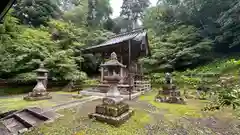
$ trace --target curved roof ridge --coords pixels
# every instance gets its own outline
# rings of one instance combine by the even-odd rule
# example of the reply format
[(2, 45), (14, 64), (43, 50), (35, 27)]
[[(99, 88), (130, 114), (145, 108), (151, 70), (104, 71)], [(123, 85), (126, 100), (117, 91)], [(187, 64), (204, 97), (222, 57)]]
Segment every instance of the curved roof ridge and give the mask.
[(144, 28), (139, 28), (135, 29), (129, 32), (125, 32), (115, 35), (109, 37), (108, 39), (115, 38), (126, 35), (137, 33), (144, 31)]

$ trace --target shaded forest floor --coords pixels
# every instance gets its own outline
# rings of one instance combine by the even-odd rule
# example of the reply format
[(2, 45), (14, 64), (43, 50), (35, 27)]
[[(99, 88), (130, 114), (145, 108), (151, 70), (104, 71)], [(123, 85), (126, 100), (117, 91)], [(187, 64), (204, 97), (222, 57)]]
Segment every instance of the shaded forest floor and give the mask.
[(101, 100), (86, 103), (70, 109), (65, 109), (58, 112), (63, 115), (65, 115), (54, 122), (42, 125), (25, 134), (26, 135), (215, 135), (235, 135), (240, 134), (240, 129), (238, 125), (240, 125), (240, 121), (234, 116), (232, 110), (226, 108), (222, 110), (211, 112), (201, 112), (201, 109), (207, 101), (191, 100), (187, 100), (188, 105), (180, 105), (160, 103), (155, 102), (154, 99), (156, 92), (151, 92), (144, 95), (133, 101), (128, 101), (131, 107), (135, 109), (135, 113), (133, 117), (128, 121), (122, 125), (118, 128), (92, 120), (88, 119), (88, 113), (94, 112), (95, 106), (101, 103)]

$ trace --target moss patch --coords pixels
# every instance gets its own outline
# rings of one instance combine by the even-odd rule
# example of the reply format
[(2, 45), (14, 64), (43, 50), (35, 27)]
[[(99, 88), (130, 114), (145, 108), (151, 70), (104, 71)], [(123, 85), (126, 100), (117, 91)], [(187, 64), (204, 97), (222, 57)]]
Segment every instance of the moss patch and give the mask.
[(26, 107), (33, 106), (44, 107), (48, 107), (56, 105), (46, 100), (38, 101), (28, 101), (22, 100), (24, 99), (20, 97), (18, 98), (10, 98), (0, 99), (0, 110), (3, 112), (11, 110), (15, 110), (22, 109)]
[[(198, 100), (188, 101), (189, 103), (186, 108), (182, 105), (173, 105), (165, 104), (153, 103), (152, 97), (156, 94), (151, 95), (151, 93), (139, 98), (143, 101), (129, 101), (130, 106), (135, 108), (135, 114), (125, 123), (119, 127), (111, 126), (88, 118), (88, 113), (92, 113), (95, 109), (96, 105), (101, 104), (100, 100), (98, 101), (89, 102), (80, 106), (70, 109), (65, 109), (58, 112), (64, 116), (58, 119), (52, 123), (47, 123), (38, 127), (27, 133), (24, 135), (144, 135), (148, 134), (159, 135), (170, 135), (179, 134), (183, 135), (188, 134), (196, 134), (200, 135), (213, 134), (226, 133), (239, 134), (238, 129), (228, 127), (236, 127), (228, 124), (224, 123), (232, 123), (236, 119), (229, 119), (230, 116), (226, 116), (229, 118), (223, 119), (224, 115), (217, 112), (220, 116), (218, 120), (213, 117), (192, 118), (194, 113), (198, 113), (198, 109), (204, 102), (198, 102)], [(155, 108), (159, 111), (147, 111)], [(212, 123), (214, 125), (218, 124), (217, 128), (215, 127), (211, 127)], [(192, 115), (185, 114), (185, 112), (192, 113)], [(183, 110), (176, 110), (180, 108), (184, 108)], [(213, 118), (215, 122), (211, 122)], [(168, 110), (162, 112), (164, 109)], [(171, 119), (175, 117), (178, 119)], [(192, 109), (192, 112), (188, 111)]]
[(187, 101), (187, 105), (176, 104), (172, 104), (164, 103), (155, 102), (155, 95), (156, 97), (157, 93), (148, 93), (150, 94), (140, 96), (139, 99), (141, 101), (145, 101), (160, 109), (166, 110), (167, 111), (165, 115), (164, 116), (168, 118), (172, 118), (184, 116), (195, 117), (202, 117), (202, 114), (200, 112), (202, 107), (204, 103), (199, 102), (196, 100), (189, 100)]
[(79, 115), (80, 112), (79, 112), (75, 109), (68, 110), (66, 109), (59, 112), (60, 113), (64, 115), (64, 116), (60, 118), (53, 123), (46, 124), (34, 129), (30, 132), (29, 132), (24, 135), (43, 135), (41, 134), (48, 135), (144, 135), (146, 134), (144, 128), (147, 124), (152, 122), (153, 118), (149, 114), (143, 111), (139, 110), (135, 110), (135, 114), (125, 123), (119, 127), (118, 128), (92, 120), (91, 120), (86, 116), (82, 117), (84, 116)]

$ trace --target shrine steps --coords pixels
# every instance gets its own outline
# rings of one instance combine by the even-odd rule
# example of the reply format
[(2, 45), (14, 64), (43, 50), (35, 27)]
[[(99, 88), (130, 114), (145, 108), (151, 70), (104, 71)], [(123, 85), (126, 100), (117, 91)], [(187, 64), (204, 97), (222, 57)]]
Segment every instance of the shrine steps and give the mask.
[(31, 128), (43, 123), (46, 122), (50, 121), (55, 118), (59, 116), (53, 112), (48, 111), (46, 112), (43, 110), (39, 108), (28, 108), (30, 109), (26, 109), (19, 111), (18, 111), (6, 117), (1, 119), (0, 122), (4, 127), (0, 131), (0, 135), (6, 135), (11, 134), (16, 135), (24, 132)]

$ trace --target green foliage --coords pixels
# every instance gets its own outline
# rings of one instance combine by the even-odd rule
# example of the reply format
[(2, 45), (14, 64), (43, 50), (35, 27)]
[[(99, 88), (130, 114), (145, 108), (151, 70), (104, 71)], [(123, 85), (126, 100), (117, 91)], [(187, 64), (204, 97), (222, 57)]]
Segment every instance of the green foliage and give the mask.
[(18, 18), (22, 24), (25, 24), (35, 26), (46, 25), (50, 18), (59, 18), (61, 14), (61, 12), (59, 8), (56, 3), (52, 0), (33, 0), (35, 1), (29, 0), (20, 0), (14, 7), (14, 16)]
[(52, 54), (52, 56), (51, 56), (46, 59), (45, 60), (46, 66), (49, 70), (50, 68), (50, 74), (54, 80), (80, 80), (82, 76), (80, 70), (79, 72), (78, 67), (75, 61), (72, 56), (72, 50), (63, 50), (61, 51), (57, 51), (57, 52)]
[(133, 28), (132, 24), (134, 23), (136, 24), (138, 20), (142, 18), (143, 17), (143, 13), (144, 11), (150, 4), (149, 0), (134, 0), (136, 1), (128, 0), (123, 0), (123, 3), (121, 8), (122, 8), (120, 15), (122, 17), (129, 22), (127, 26), (124, 27), (127, 27), (127, 30), (132, 30)]
[[(81, 71), (84, 60), (80, 51), (79, 48), (85, 45), (90, 45), (97, 44), (101, 42), (107, 38), (111, 34), (105, 30), (88, 28), (82, 27), (78, 27), (73, 24), (58, 20), (52, 20), (46, 24), (50, 27), (45, 27), (33, 28), (22, 25), (18, 25), (17, 19), (9, 15), (5, 18), (5, 22), (0, 26), (1, 48), (0, 50), (1, 54), (0, 62), (1, 62), (0, 78), (8, 79), (10, 78), (18, 80), (23, 79), (26, 81), (33, 79), (33, 77), (29, 74), (38, 67), (40, 62), (43, 61), (45, 65), (49, 70), (50, 79), (57, 80), (72, 80), (74, 81), (86, 79), (86, 74)], [(85, 65), (90, 65), (90, 69), (96, 70), (96, 64), (92, 69), (90, 63)], [(91, 63), (95, 63), (95, 61), (87, 61)]]
[(86, 79), (88, 80), (84, 80), (84, 84), (87, 85), (95, 85), (99, 84), (99, 81), (95, 79)]
[(24, 73), (18, 74), (13, 78), (13, 80), (18, 81), (25, 81), (27, 82), (31, 81), (35, 81), (37, 77), (36, 73), (32, 72), (28, 73)]
[(186, 74), (189, 73), (193, 75), (200, 74), (198, 75), (205, 74), (209, 74), (207, 73), (214, 75), (223, 74), (231, 72), (233, 72), (233, 71), (238, 69), (240, 65), (240, 62), (238, 58), (237, 59), (235, 58), (225, 58), (223, 59), (216, 59), (215, 61), (203, 66), (201, 66), (190, 71), (190, 70), (185, 71)]
[(224, 1), (220, 0), (201, 0), (197, 1), (193, 0), (185, 0), (181, 1), (175, 0), (159, 0), (158, 5), (150, 8), (144, 13), (143, 23), (146, 28), (148, 28), (149, 34), (149, 38), (153, 56), (147, 59), (143, 59), (143, 63), (147, 63), (147, 67), (148, 71), (157, 72), (164, 70), (179, 70), (196, 67), (212, 60), (216, 55), (214, 54), (221, 52), (228, 52), (239, 51), (239, 29), (239, 20), (237, 16), (239, 12), (239, 2), (235, 0)]
[[(182, 75), (180, 79), (178, 80), (183, 82), (181, 82), (182, 83), (185, 85), (194, 85), (192, 86), (196, 85), (199, 85), (202, 81), (202, 79), (198, 77), (194, 77), (193, 79), (193, 77), (189, 77)], [(177, 82), (179, 83), (180, 83), (180, 82)]]
[(128, 0), (124, 0), (121, 9), (122, 7), (121, 16), (125, 16), (129, 18), (130, 17), (134, 19), (132, 20), (136, 20), (140, 18), (140, 16), (141, 18), (144, 11), (150, 4), (149, 0), (140, 0), (134, 1)]
[(88, 1), (86, 0), (81, 0), (81, 4), (70, 10), (66, 12), (64, 12), (63, 17), (64, 20), (66, 21), (70, 21), (76, 25), (79, 26), (86, 25), (87, 23), (87, 17), (88, 13), (87, 15), (88, 9)]
[(220, 45), (219, 44), (219, 49), (221, 46), (221, 49), (227, 49), (228, 51), (228, 48), (238, 49), (240, 44), (240, 24), (239, 16), (238, 16), (240, 12), (240, 2), (238, 1), (233, 4), (232, 7), (222, 14), (218, 21), (221, 27), (220, 31), (220, 35), (216, 37), (216, 38)]
[[(205, 55), (211, 51), (212, 42), (211, 40), (202, 38), (198, 31), (195, 27), (191, 26), (182, 25), (177, 28), (177, 29), (170, 32), (160, 37), (156, 38), (151, 38), (150, 36), (150, 42), (152, 50), (152, 55), (150, 58), (146, 58), (142, 59), (142, 63), (145, 63), (147, 67), (153, 71), (162, 71), (178, 69), (185, 69), (192, 66), (197, 65), (204, 62), (204, 61), (209, 60), (209, 56)], [(154, 36), (158, 36), (156, 35), (151, 35)], [(155, 68), (150, 68), (150, 67), (154, 67)]]
[(1, 45), (2, 56), (0, 60), (2, 64), (1, 65), (0, 77), (7, 78), (15, 75), (15, 74), (27, 72), (32, 70), (36, 68), (37, 64), (42, 60), (51, 55), (51, 53), (55, 51), (56, 47), (50, 38), (50, 34), (46, 31), (39, 29), (34, 29), (23, 27), (21, 27), (21, 31), (17, 32), (18, 36), (14, 39), (10, 40), (12, 42), (8, 42)]
[(88, 0), (88, 6), (87, 21), (87, 25), (91, 27), (96, 27), (103, 26), (103, 24), (107, 22), (110, 18), (110, 16), (112, 13), (112, 9), (110, 5), (110, 0)]
[(235, 109), (240, 106), (240, 99), (239, 101), (240, 95), (239, 86), (237, 85), (238, 79), (238, 77), (233, 76), (229, 76), (225, 77), (222, 77), (219, 79), (221, 82), (219, 86), (221, 87), (217, 87), (219, 90), (217, 96), (217, 101), (221, 107), (224, 106), (232, 106), (234, 110)]
[(77, 6), (83, 3), (82, 0), (56, 0), (56, 2), (59, 7), (62, 11), (68, 11), (73, 8), (75, 8), (75, 6)]

